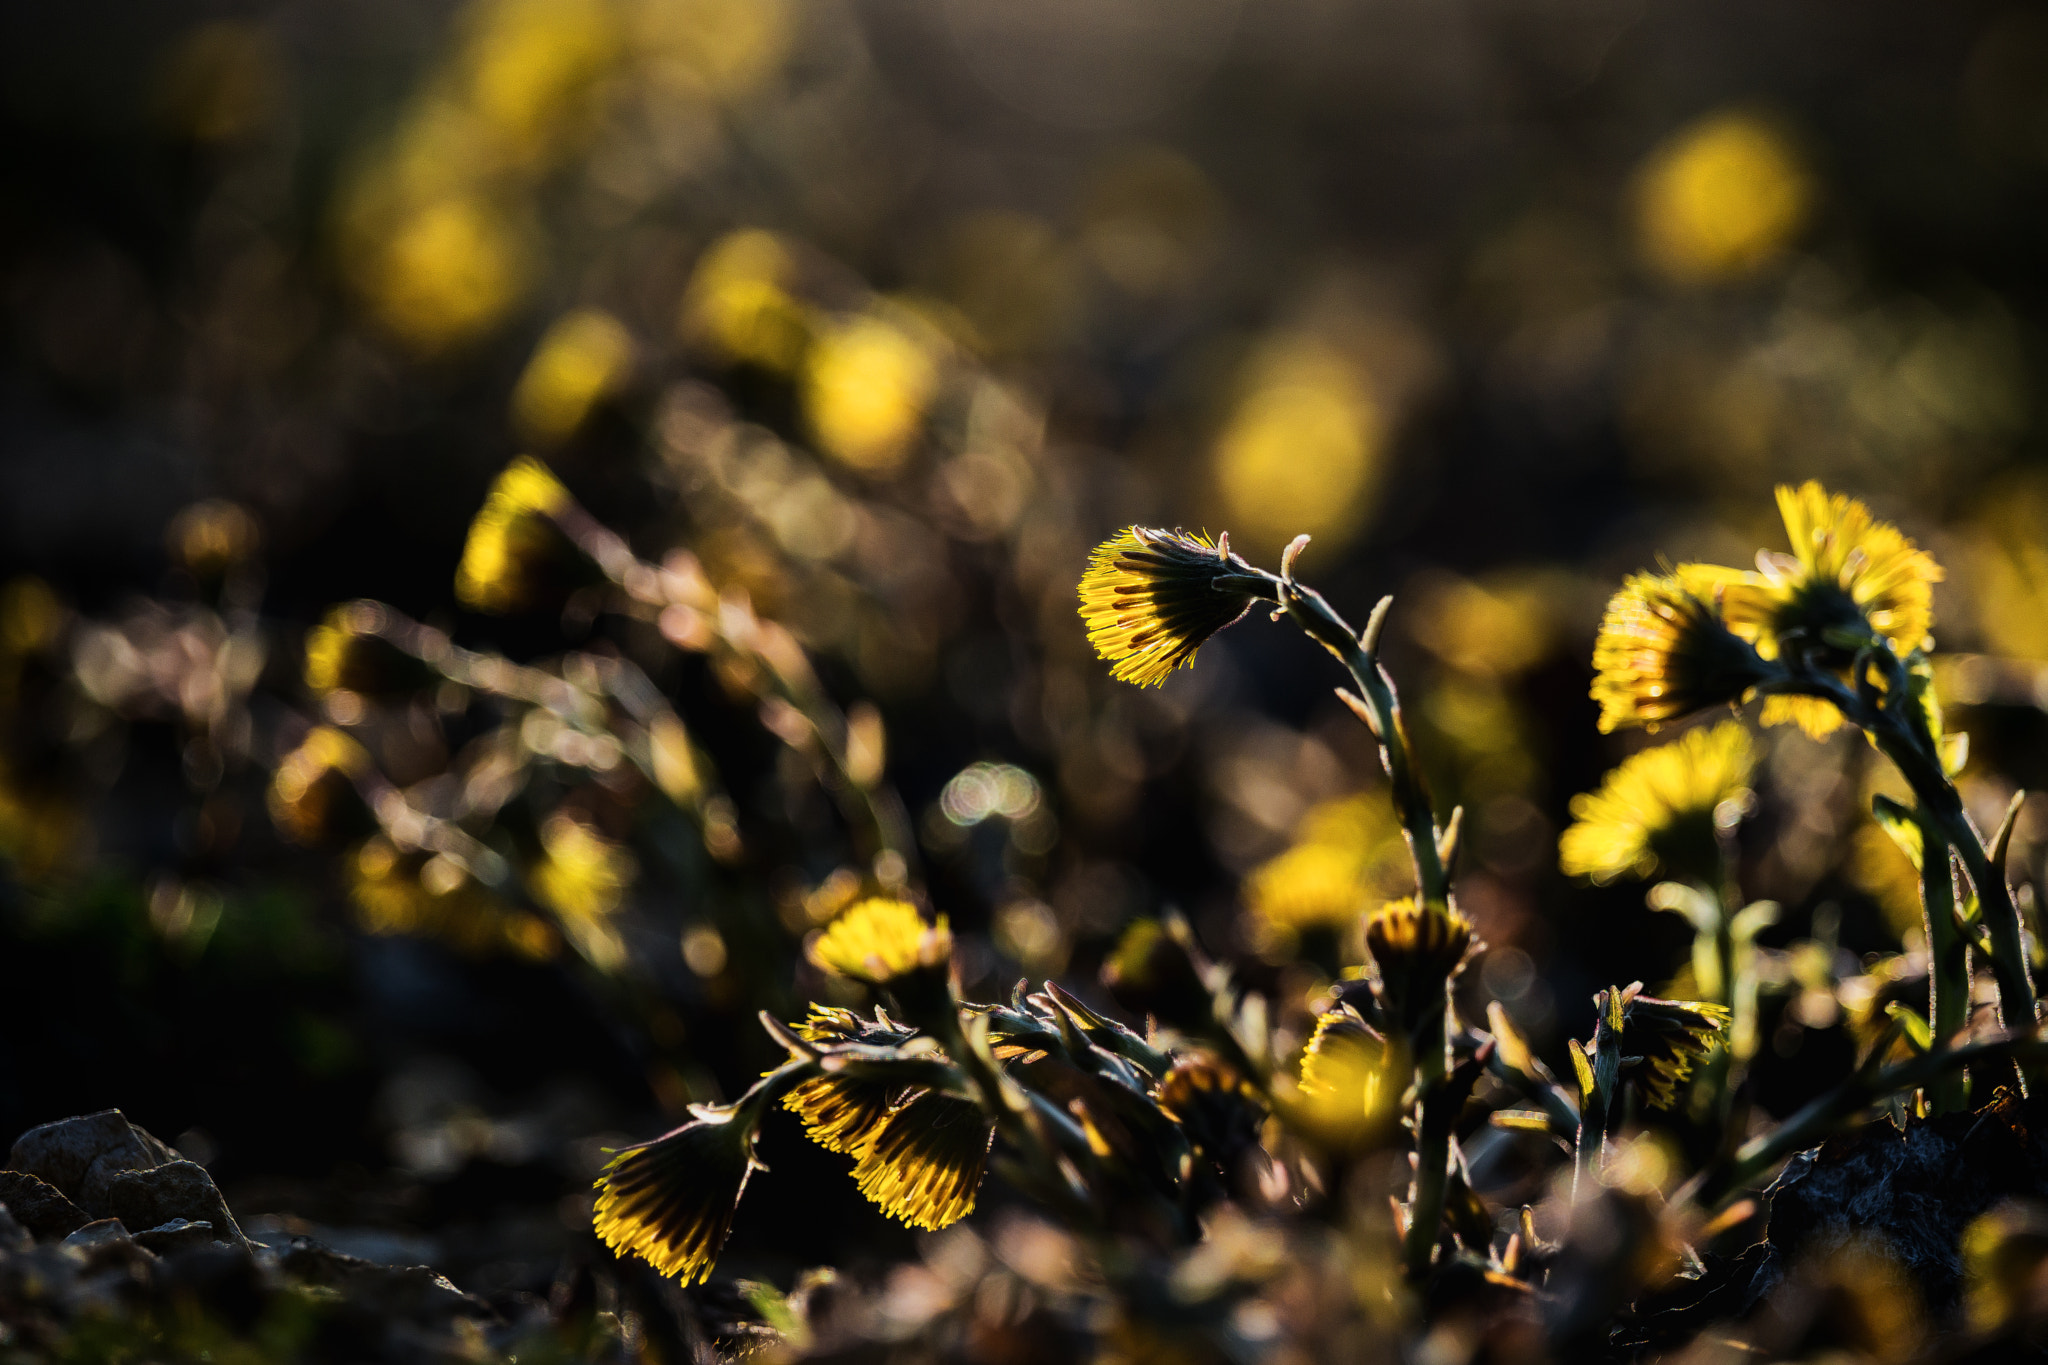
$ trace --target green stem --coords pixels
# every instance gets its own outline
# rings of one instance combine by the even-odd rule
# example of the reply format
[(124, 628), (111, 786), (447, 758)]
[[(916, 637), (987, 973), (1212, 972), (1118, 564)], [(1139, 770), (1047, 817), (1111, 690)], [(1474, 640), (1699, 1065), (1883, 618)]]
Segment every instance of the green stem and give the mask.
[[(1929, 988), (1929, 1019), (1936, 1048), (1947, 1046), (1964, 1030), (1968, 1018), (1971, 975), (1969, 945), (1956, 925), (1954, 887), (1949, 845), (1933, 821), (1922, 816), (1920, 823), (1922, 835), (1921, 866), (1924, 920), (1930, 955)], [(1968, 1107), (1968, 1081), (1963, 1073), (1949, 1073), (1938, 1080), (1927, 1095), (1935, 1114), (1965, 1111)]]
[[(1395, 687), (1373, 653), (1318, 592), (1290, 580), (1275, 580), (1277, 601), (1304, 630), (1342, 662), (1356, 684), (1370, 726), (1381, 747), (1381, 757), (1392, 788), (1393, 799), (1409, 845), (1422, 901), (1441, 909), (1448, 907), (1450, 890), (1448, 871), (1439, 852), (1440, 833), (1424, 780), (1415, 766)], [(1374, 616), (1378, 618), (1392, 599), (1384, 599)]]

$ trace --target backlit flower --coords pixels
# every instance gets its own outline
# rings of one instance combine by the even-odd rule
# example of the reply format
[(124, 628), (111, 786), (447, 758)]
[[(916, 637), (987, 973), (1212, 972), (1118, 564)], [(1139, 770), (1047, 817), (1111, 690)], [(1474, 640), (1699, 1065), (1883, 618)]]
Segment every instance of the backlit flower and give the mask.
[(1720, 859), (1715, 816), (1725, 803), (1745, 801), (1756, 760), (1747, 731), (1737, 722), (1725, 721), (1710, 728), (1694, 728), (1674, 742), (1633, 755), (1607, 774), (1598, 790), (1573, 797), (1570, 808), (1575, 820), (1559, 839), (1560, 868), (1568, 875), (1586, 877), (1603, 884), (1624, 876), (1647, 877), (1660, 874), (1712, 880)]
[(1741, 700), (1767, 673), (1756, 648), (1732, 631), (1722, 615), (1720, 603), (1740, 573), (1703, 565), (1682, 565), (1668, 574), (1639, 574), (1629, 578), (1607, 606), (1595, 646), (1592, 697), (1601, 705), (1600, 730), (1607, 733), (1626, 725), (1656, 726), (1709, 706)]
[[(1757, 573), (1744, 575), (1723, 595), (1728, 626), (1754, 643), (1764, 658), (1782, 657), (1795, 650), (1838, 670), (1848, 667), (1858, 649), (1885, 643), (1902, 656), (1931, 646), (1932, 584), (1944, 578), (1939, 564), (1890, 524), (1873, 518), (1864, 503), (1810, 481), (1800, 487), (1779, 486), (1776, 497), (1793, 548), (1792, 555), (1760, 553)], [(1823, 738), (1844, 723), (1837, 707), (1821, 698), (1781, 695), (1767, 699), (1760, 720), (1767, 725), (1796, 723), (1812, 737)]]
[(919, 969), (944, 969), (951, 956), (952, 940), (945, 916), (928, 926), (913, 904), (900, 900), (872, 898), (856, 903), (811, 941), (807, 953), (820, 968), (872, 985), (883, 985)]
[(596, 1183), (595, 1231), (615, 1251), (640, 1256), (665, 1275), (677, 1276), (684, 1286), (707, 1278), (731, 1227), (737, 1205), (756, 1162), (753, 1157), (756, 1123), (735, 1109), (698, 1108), (695, 1120), (649, 1143), (623, 1150), (613, 1157)]
[(1112, 677), (1144, 686), (1162, 683), (1178, 667), (1191, 665), (1198, 648), (1214, 634), (1242, 617), (1252, 600), (1245, 592), (1221, 584), (1222, 577), (1247, 570), (1228, 550), (1227, 539), (1217, 544), (1204, 535), (1132, 526), (1095, 549), (1080, 584), (1080, 611), (1098, 655), (1113, 664)]
[(1411, 1031), (1429, 1010), (1439, 1009), (1447, 983), (1460, 971), (1476, 939), (1471, 921), (1458, 911), (1435, 907), (1411, 897), (1389, 902), (1367, 918), (1365, 929), (1366, 944), (1377, 967), (1390, 1018)]
[(456, 596), (465, 605), (480, 611), (505, 612), (523, 605), (534, 594), (533, 571), (562, 542), (562, 536), (548, 519), (573, 505), (568, 491), (542, 463), (522, 455), (509, 465), (494, 484), (470, 528), (456, 576)]
[[(1676, 1100), (1678, 1088), (1691, 1074), (1696, 1063), (1707, 1056), (1730, 1022), (1730, 1010), (1706, 1002), (1665, 1000), (1641, 995), (1639, 982), (1623, 990), (1624, 1025), (1620, 1047), (1624, 1057), (1643, 1059), (1631, 1073), (1652, 1107), (1668, 1107)], [(1595, 1002), (1604, 1017), (1607, 1002), (1603, 991)]]
[(976, 1105), (953, 1096), (927, 1092), (896, 1109), (870, 1138), (852, 1172), (862, 1193), (888, 1214), (913, 1226), (933, 1230), (950, 1225), (973, 1211), (995, 1127)]

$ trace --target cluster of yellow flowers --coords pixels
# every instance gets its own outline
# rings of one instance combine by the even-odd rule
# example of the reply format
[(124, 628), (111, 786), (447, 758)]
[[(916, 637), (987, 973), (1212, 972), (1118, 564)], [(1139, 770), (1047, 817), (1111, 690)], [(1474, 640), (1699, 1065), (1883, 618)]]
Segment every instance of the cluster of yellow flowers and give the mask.
[[(1743, 701), (1776, 673), (1769, 665), (1794, 655), (1845, 676), (1858, 650), (1887, 647), (1903, 657), (1926, 647), (1932, 619), (1931, 586), (1944, 576), (1933, 558), (1889, 524), (1876, 520), (1862, 503), (1811, 482), (1777, 489), (1777, 500), (1793, 549), (1790, 555), (1765, 552), (1754, 572), (1694, 563), (1631, 578), (1609, 604), (1595, 647), (1593, 696), (1601, 705), (1600, 729), (1657, 725), (1714, 705)], [(1836, 706), (1821, 697), (1781, 695), (1770, 696), (1761, 718), (1766, 725), (1795, 721), (1817, 738), (1843, 723)]]

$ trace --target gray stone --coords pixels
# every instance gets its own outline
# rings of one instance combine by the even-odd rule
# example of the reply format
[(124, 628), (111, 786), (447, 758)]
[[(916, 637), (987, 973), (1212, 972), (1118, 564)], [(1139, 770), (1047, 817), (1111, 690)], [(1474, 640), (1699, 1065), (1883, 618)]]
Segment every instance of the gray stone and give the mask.
[(109, 1218), (88, 1223), (63, 1239), (63, 1245), (90, 1254), (115, 1243), (125, 1243), (133, 1240), (121, 1219)]
[(207, 1221), (193, 1221), (180, 1218), (132, 1235), (137, 1244), (161, 1256), (166, 1256), (195, 1247), (212, 1245), (215, 1241), (212, 1224)]
[(173, 1158), (167, 1146), (128, 1122), (117, 1108), (62, 1120), (32, 1128), (15, 1142), (7, 1164), (9, 1169), (33, 1174), (91, 1212), (100, 1212), (106, 1185), (119, 1171), (152, 1168)]
[(379, 1318), (412, 1321), (468, 1317), (492, 1319), (498, 1315), (484, 1300), (463, 1291), (428, 1266), (392, 1267), (337, 1253), (305, 1237), (293, 1237), (279, 1255), (278, 1265), (285, 1274), (303, 1284), (335, 1289), (353, 1306)]
[(89, 1216), (54, 1187), (33, 1175), (21, 1171), (0, 1170), (0, 1204), (5, 1204), (15, 1220), (37, 1240), (43, 1242), (58, 1242), (90, 1221)]
[(208, 1224), (213, 1240), (241, 1244), (246, 1241), (223, 1199), (205, 1169), (190, 1161), (174, 1161), (148, 1169), (115, 1173), (108, 1185), (106, 1203), (111, 1213), (133, 1227), (155, 1228), (177, 1220)]

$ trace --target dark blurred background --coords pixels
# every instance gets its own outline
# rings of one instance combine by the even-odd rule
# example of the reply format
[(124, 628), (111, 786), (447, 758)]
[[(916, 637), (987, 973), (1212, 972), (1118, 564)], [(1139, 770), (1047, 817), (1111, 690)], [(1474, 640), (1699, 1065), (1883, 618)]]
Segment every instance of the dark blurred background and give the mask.
[[(908, 874), (957, 925), (975, 989), (1056, 973), (1085, 990), (1122, 924), (1171, 905), (1289, 1012), (1322, 991), (1342, 955), (1240, 885), (1316, 823), (1377, 809), (1378, 763), (1319, 650), (1255, 616), (1157, 693), (1112, 683), (1085, 643), (1073, 593), (1089, 547), (1131, 521), (1224, 530), (1257, 563), (1311, 532), (1301, 571), (1355, 621), (1394, 592), (1387, 652), (1440, 805), (1468, 810), (1461, 897), (1493, 949), (1472, 974), (1556, 1061), (1602, 985), (1680, 973), (1689, 934), (1631, 886), (1574, 887), (1554, 870), (1567, 803), (1642, 739), (1596, 736), (1587, 660), (1602, 602), (1627, 571), (1782, 547), (1770, 488), (1812, 476), (1864, 498), (1937, 553), (1943, 692), (1976, 745), (1966, 787), (1989, 821), (2048, 765), (2048, 479), (2039, 391), (2048, 210), (2048, 13), (2037, 6), (1516, 0), (511, 0), (250, 4), (70, 2), (0, 10), (0, 710), (0, 1133), (111, 1104), (212, 1167), (239, 1210), (310, 1221), (343, 1247), (516, 1279), (581, 1236), (600, 1145), (657, 1131), (774, 1060), (752, 1019), (823, 991), (797, 947), (856, 841), (735, 679), (583, 594), (487, 616), (457, 603), (454, 573), (472, 517), (511, 456), (534, 453), (647, 560), (686, 548), (713, 583), (794, 632), (840, 707), (872, 703), (917, 845)], [(1856, 742), (1773, 731), (1742, 867), (1747, 893), (1779, 900), (1757, 1098), (1781, 1114), (1850, 1064), (1839, 983), (1918, 945), (1910, 870), (1863, 814), (1878, 774)], [(362, 736), (394, 783), (431, 805), (495, 736), (516, 736), (527, 785), (476, 837), (560, 865), (569, 818), (602, 872), (553, 937), (380, 917), (364, 829), (286, 839), (266, 810), (277, 764), (320, 719)], [(432, 688), (369, 713), (302, 680), (304, 632), (350, 598), (376, 598), (470, 646), (575, 676), (579, 657), (638, 661), (721, 778), (737, 855), (497, 704)], [(772, 1268), (905, 1246), (794, 1130), (773, 1130), (733, 1257)], [(2048, 812), (2028, 808), (2013, 867), (2030, 884), (2048, 841)]]

